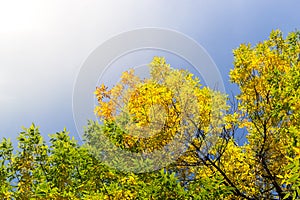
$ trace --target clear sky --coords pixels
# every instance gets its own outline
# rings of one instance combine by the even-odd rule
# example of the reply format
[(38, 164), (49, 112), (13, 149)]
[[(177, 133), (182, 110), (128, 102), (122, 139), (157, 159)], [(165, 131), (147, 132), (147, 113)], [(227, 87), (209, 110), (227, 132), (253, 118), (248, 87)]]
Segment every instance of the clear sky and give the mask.
[(281, 1), (277, 0), (204, 0), (187, 0), (183, 1), (159, 0), (129, 0), (123, 1), (109, 0), (105, 1), (87, 0), (0, 0), (0, 138), (5, 137), (15, 138), (23, 125), (27, 127), (33, 122), (40, 127), (43, 135), (59, 131), (66, 127), (73, 136), (77, 137), (72, 111), (72, 96), (73, 86), (80, 68), (91, 52), (105, 41), (117, 34), (134, 29), (146, 27), (157, 27), (171, 29), (184, 33), (195, 40), (205, 48), (216, 64), (223, 76), (227, 92), (236, 89), (228, 82), (228, 73), (233, 63), (232, 49), (237, 47), (241, 43), (246, 43), (250, 42), (254, 44), (267, 38), (272, 29), (281, 29), (285, 34), (300, 28), (300, 1), (294, 0)]

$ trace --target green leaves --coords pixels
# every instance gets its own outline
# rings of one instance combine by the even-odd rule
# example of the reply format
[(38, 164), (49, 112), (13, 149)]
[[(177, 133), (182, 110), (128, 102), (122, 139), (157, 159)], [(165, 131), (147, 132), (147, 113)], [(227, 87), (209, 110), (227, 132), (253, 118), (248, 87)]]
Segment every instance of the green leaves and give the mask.
[[(120, 82), (110, 90), (102, 84), (95, 92), (99, 104), (95, 111), (104, 123), (89, 121), (85, 130), (85, 144), (80, 147), (64, 128), (64, 130), (51, 135), (48, 146), (34, 123), (28, 128), (24, 128), (18, 137), (18, 148), (14, 149), (9, 139), (4, 138), (0, 144), (0, 199), (173, 199), (299, 199), (300, 189), (300, 62), (300, 32), (291, 32), (285, 39), (280, 31), (271, 31), (270, 38), (253, 46), (244, 43), (234, 50), (234, 67), (230, 72), (230, 81), (238, 85), (241, 92), (230, 101), (234, 102), (231, 108), (226, 103), (228, 97), (201, 85), (200, 80), (185, 70), (176, 70), (166, 63), (165, 58), (155, 57), (150, 65), (151, 78), (142, 80), (131, 70), (123, 74)], [(164, 147), (177, 136), (184, 141), (185, 151), (174, 159), (170, 154), (161, 153), (163, 159), (156, 162), (147, 157), (151, 153)], [(246, 127), (248, 142), (240, 146), (236, 142), (237, 129)], [(171, 158), (171, 163), (159, 170), (158, 163)], [(130, 156), (141, 152), (146, 159), (134, 159)], [(139, 169), (145, 173), (134, 174), (132, 169)], [(115, 154), (122, 151), (129, 152), (131, 155)], [(142, 136), (136, 133), (151, 133)]]
[[(74, 139), (70, 138), (69, 134), (66, 130), (50, 135), (50, 145), (48, 147), (40, 134), (39, 130), (36, 126), (32, 126), (26, 129), (18, 135), (19, 147), (13, 154), (14, 150), (10, 141), (4, 138), (0, 144), (0, 179), (1, 183), (0, 188), (0, 198), (3, 199), (138, 199), (156, 199), (160, 198), (163, 192), (165, 199), (183, 199), (184, 190), (180, 185), (174, 173), (172, 174), (164, 173), (163, 171), (137, 175), (130, 173), (121, 173), (109, 168), (94, 157), (87, 148), (78, 145)], [(98, 125), (94, 128), (100, 127)]]

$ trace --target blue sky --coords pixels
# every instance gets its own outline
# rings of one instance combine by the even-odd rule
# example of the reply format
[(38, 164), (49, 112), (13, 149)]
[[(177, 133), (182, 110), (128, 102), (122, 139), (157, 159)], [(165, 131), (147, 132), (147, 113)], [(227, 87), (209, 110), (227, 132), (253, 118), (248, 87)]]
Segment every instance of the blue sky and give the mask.
[(254, 44), (267, 38), (272, 29), (281, 29), (285, 34), (300, 28), (300, 3), (296, 0), (285, 1), (273, 0), (253, 0), (249, 1), (235, 0), (220, 1), (216, 0), (197, 1), (193, 0), (179, 1), (155, 0), (100, 1), (92, 0), (25, 0), (14, 0), (6, 1), (2, 0), (0, 4), (0, 138), (5, 137), (15, 138), (23, 125), (27, 127), (33, 122), (40, 127), (43, 135), (59, 131), (66, 127), (77, 139), (77, 135), (72, 112), (72, 96), (73, 86), (80, 68), (91, 52), (105, 41), (117, 34), (134, 29), (146, 27), (157, 27), (171, 29), (184, 33), (195, 40), (205, 48), (215, 62), (223, 77), (227, 92), (236, 89), (228, 82), (228, 73), (233, 63), (232, 49), (245, 42)]

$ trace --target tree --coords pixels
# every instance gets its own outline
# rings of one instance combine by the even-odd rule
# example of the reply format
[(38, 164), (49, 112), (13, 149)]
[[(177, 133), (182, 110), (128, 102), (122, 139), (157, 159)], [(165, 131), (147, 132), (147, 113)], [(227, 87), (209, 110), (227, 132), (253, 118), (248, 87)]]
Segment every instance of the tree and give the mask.
[[(180, 199), (300, 199), (300, 193), (300, 67), (300, 32), (291, 32), (285, 39), (279, 30), (271, 32), (269, 39), (254, 46), (242, 43), (234, 52), (234, 67), (230, 72), (230, 80), (239, 87), (239, 93), (231, 99), (220, 93), (200, 84), (200, 80), (188, 71), (171, 68), (163, 58), (155, 57), (149, 66), (151, 74), (150, 78), (142, 80), (134, 74), (134, 69), (124, 72), (119, 83), (110, 89), (103, 85), (96, 88), (95, 94), (98, 100), (95, 112), (99, 117), (101, 122), (89, 121), (85, 131), (86, 144), (79, 146), (66, 130), (50, 135), (49, 146), (43, 139), (38, 128), (33, 124), (18, 135), (18, 147), (15, 151), (10, 141), (4, 138), (0, 144), (0, 199)], [(247, 132), (245, 144), (239, 145), (236, 140), (243, 130)]]
[(138, 175), (131, 173), (123, 173), (109, 168), (93, 156), (85, 147), (77, 145), (76, 141), (68, 136), (66, 130), (50, 135), (49, 147), (45, 142), (40, 134), (38, 127), (33, 125), (29, 128), (24, 128), (24, 131), (19, 134), (18, 141), (18, 148), (15, 152), (10, 141), (4, 138), (0, 144), (0, 176), (1, 180), (0, 185), (0, 199), (107, 199), (111, 200), (116, 199), (156, 199), (160, 197), (162, 190), (167, 199), (185, 199), (186, 191), (179, 185), (175, 174), (170, 174), (163, 171)]
[[(206, 178), (220, 180), (219, 185), (226, 186), (226, 198), (254, 199), (291, 198), (298, 198), (299, 194), (296, 182), (298, 178), (298, 157), (295, 149), (299, 148), (299, 88), (300, 84), (299, 69), (299, 56), (300, 52), (299, 43), (299, 32), (292, 32), (284, 39), (280, 31), (272, 31), (269, 39), (254, 46), (243, 44), (238, 48), (234, 50), (234, 67), (230, 73), (230, 80), (239, 86), (241, 92), (231, 101), (236, 103), (237, 107), (232, 106), (230, 110), (225, 103), (227, 97), (200, 85), (198, 79), (188, 72), (173, 69), (165, 63), (165, 59), (156, 57), (150, 65), (151, 77), (147, 80), (141, 80), (131, 71), (124, 73), (122, 81), (110, 90), (103, 85), (95, 91), (99, 104), (95, 111), (103, 122), (103, 128), (112, 125), (119, 128), (117, 133), (108, 128), (104, 133), (120, 147), (130, 151), (148, 153), (154, 149), (161, 148), (179, 135), (187, 148), (172, 164), (165, 169), (176, 173), (183, 187), (192, 187), (191, 183), (200, 182)], [(235, 136), (245, 127), (247, 131), (247, 142), (241, 146), (236, 143)], [(151, 133), (149, 137), (139, 137), (141, 127)], [(163, 116), (158, 115), (151, 117), (152, 113), (161, 114), (160, 110), (165, 110), (168, 117), (165, 121)], [(153, 128), (145, 129), (145, 127), (159, 127), (160, 132)], [(213, 114), (218, 111), (219, 115)], [(156, 126), (155, 122), (161, 126)], [(158, 108), (154, 106), (158, 104)]]
[[(113, 123), (119, 130), (120, 134), (115, 144), (135, 152), (144, 152), (148, 153), (163, 147), (176, 137), (181, 141), (189, 142), (200, 130), (203, 136), (212, 138), (213, 132), (217, 132), (223, 116), (221, 112), (226, 109), (225, 98), (220, 94), (211, 90), (206, 87), (201, 88), (200, 80), (185, 70), (177, 70), (173, 69), (166, 63), (164, 58), (155, 57), (150, 65), (150, 70), (151, 78), (142, 80), (135, 76), (133, 70), (123, 73), (122, 80), (110, 90), (103, 85), (97, 88), (95, 92), (99, 105), (95, 107), (95, 112), (103, 122), (105, 127), (111, 126)], [(109, 138), (116, 137), (118, 131), (108, 131)]]
[[(99, 105), (95, 108), (95, 112), (100, 118), (103, 124), (97, 130), (94, 126), (89, 126), (87, 133), (88, 143), (100, 156), (102, 160), (110, 154), (107, 150), (107, 145), (103, 143), (104, 137), (108, 137), (112, 143), (119, 148), (141, 154), (146, 158), (154, 151), (162, 148), (173, 140), (179, 140), (181, 146), (174, 145), (169, 147), (168, 151), (159, 151), (163, 154), (163, 159), (167, 160), (164, 164), (168, 164), (172, 161), (173, 165), (165, 165), (167, 171), (174, 172), (179, 179), (182, 186), (186, 188), (193, 187), (193, 183), (198, 181), (203, 174), (204, 170), (209, 169), (212, 165), (217, 166), (214, 160), (218, 160), (230, 138), (230, 132), (225, 129), (225, 124), (224, 117), (228, 108), (226, 104), (226, 96), (201, 85), (199, 79), (192, 74), (185, 70), (179, 70), (171, 68), (166, 62), (164, 58), (155, 57), (149, 66), (151, 78), (142, 80), (135, 76), (133, 70), (123, 73), (121, 81), (109, 90), (106, 86), (102, 85), (96, 88), (95, 94), (98, 100)], [(109, 164), (121, 170), (130, 170), (139, 171), (135, 166), (124, 165), (125, 162), (132, 164), (136, 160), (119, 153), (113, 156), (109, 156)], [(140, 167), (146, 172), (146, 168), (153, 171), (158, 164), (145, 159), (136, 165)], [(233, 188), (238, 193), (242, 194), (232, 183), (221, 186), (229, 190), (223, 194), (229, 194)], [(216, 184), (223, 184), (224, 176), (220, 176), (214, 180)], [(207, 177), (204, 176), (203, 180), (203, 183), (207, 183)], [(213, 146), (219, 142), (218, 148)], [(118, 152), (114, 149), (112, 153)], [(150, 167), (145, 165), (150, 163)], [(146, 138), (144, 135), (146, 131)], [(220, 168), (219, 171), (223, 172)]]
[[(241, 92), (238, 96), (240, 113), (244, 120), (240, 122), (240, 126), (246, 127), (248, 131), (247, 139), (248, 143), (243, 148), (248, 157), (245, 163), (251, 171), (249, 175), (255, 177), (255, 184), (258, 198), (269, 198), (273, 196), (282, 199), (284, 196), (289, 197), (289, 193), (293, 191), (293, 186), (281, 183), (285, 181), (285, 176), (290, 170), (284, 167), (290, 163), (298, 162), (295, 149), (299, 147), (299, 117), (300, 71), (299, 55), (300, 51), (300, 32), (291, 32), (285, 40), (279, 30), (271, 32), (269, 40), (259, 43), (253, 47), (243, 44), (234, 51), (234, 68), (230, 73), (231, 81), (239, 86)], [(296, 192), (293, 198), (298, 198), (300, 194)]]

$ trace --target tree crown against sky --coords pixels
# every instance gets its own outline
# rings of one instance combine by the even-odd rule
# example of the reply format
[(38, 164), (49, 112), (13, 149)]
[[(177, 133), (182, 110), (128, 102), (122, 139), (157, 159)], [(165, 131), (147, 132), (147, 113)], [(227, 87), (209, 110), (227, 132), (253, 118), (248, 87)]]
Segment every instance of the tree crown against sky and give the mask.
[[(198, 79), (186, 70), (173, 69), (163, 58), (155, 57), (150, 65), (150, 79), (141, 79), (135, 75), (133, 70), (124, 72), (120, 82), (110, 89), (103, 84), (94, 91), (99, 105), (94, 109), (102, 123), (90, 121), (86, 129), (86, 144), (80, 147), (71, 139), (65, 131), (51, 135), (50, 146), (46, 145), (35, 126), (25, 129), (19, 136), (19, 149), (15, 154), (10, 142), (5, 139), (1, 142), (0, 149), (1, 162), (0, 167), (1, 188), (0, 193), (1, 198), (66, 198), (139, 199), (187, 199), (191, 198), (202, 199), (298, 199), (300, 194), (300, 120), (300, 64), (299, 60), (300, 48), (300, 32), (291, 32), (285, 39), (279, 30), (271, 32), (269, 39), (252, 46), (248, 44), (241, 44), (234, 52), (234, 67), (230, 72), (230, 80), (238, 86), (241, 91), (233, 99), (202, 85)], [(239, 129), (247, 129), (247, 142), (239, 146), (235, 139)], [(120, 155), (114, 152), (132, 152)], [(162, 170), (158, 170), (155, 166), (163, 166)], [(164, 158), (164, 162), (155, 158)], [(175, 140), (181, 145), (171, 142)]]

